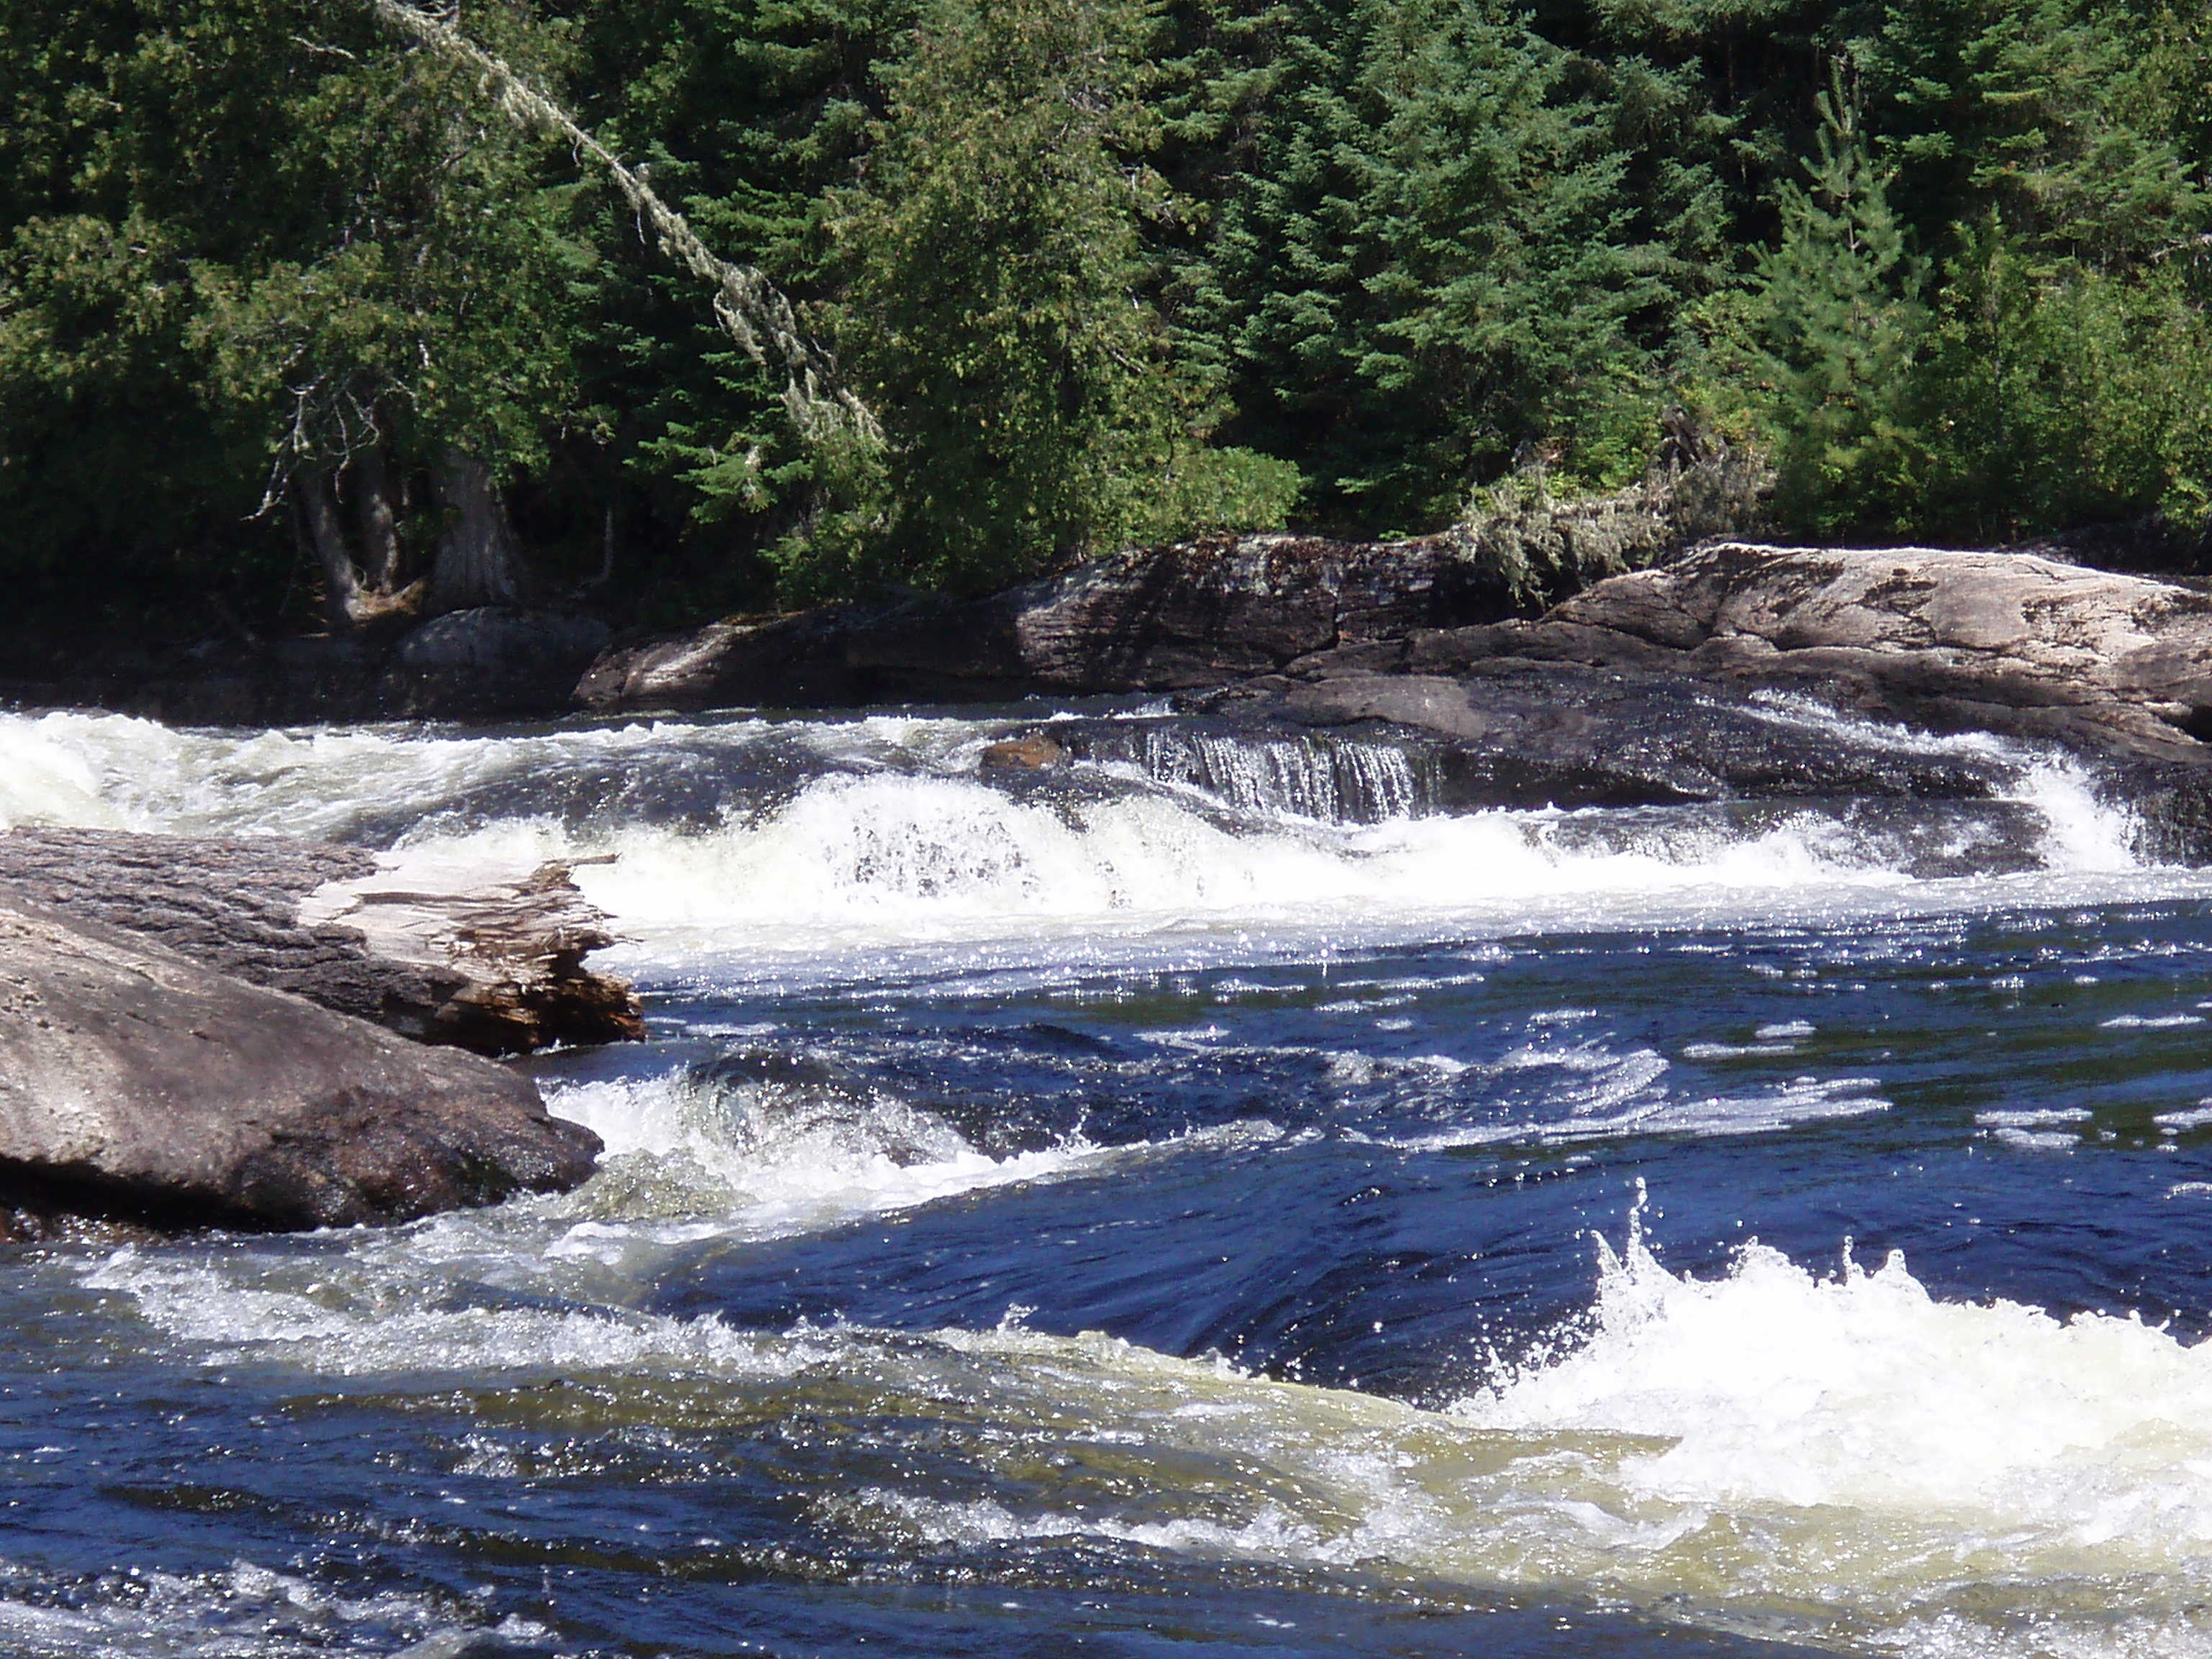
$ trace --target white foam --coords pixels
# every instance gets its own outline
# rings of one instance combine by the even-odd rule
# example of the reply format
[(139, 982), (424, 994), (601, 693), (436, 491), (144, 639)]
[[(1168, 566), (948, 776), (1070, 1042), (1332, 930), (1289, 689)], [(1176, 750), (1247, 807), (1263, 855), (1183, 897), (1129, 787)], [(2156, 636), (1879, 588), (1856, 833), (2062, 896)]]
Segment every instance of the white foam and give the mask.
[(2030, 1129), (2055, 1127), (2089, 1121), (2094, 1115), (2087, 1108), (2027, 1109), (1995, 1109), (1978, 1112), (1974, 1120), (1978, 1126), (1996, 1128)]
[(969, 1193), (1089, 1172), (1159, 1152), (1154, 1144), (1101, 1148), (1076, 1135), (1050, 1147), (993, 1156), (978, 1150), (943, 1120), (885, 1093), (830, 1108), (778, 1097), (775, 1090), (713, 1088), (675, 1074), (642, 1081), (598, 1082), (548, 1090), (548, 1109), (592, 1128), (605, 1144), (599, 1174), (558, 1212), (584, 1216), (546, 1247), (547, 1254), (620, 1261), (643, 1237), (657, 1243), (717, 1237), (767, 1238), (820, 1230)]
[(1757, 1027), (1753, 1034), (1755, 1040), (1762, 1042), (1808, 1037), (1815, 1034), (1816, 1029), (1810, 1022), (1801, 1020), (1765, 1023)]
[[(2131, 1319), (2089, 1315), (2063, 1321), (2021, 1304), (1940, 1302), (1897, 1259), (1823, 1277), (1754, 1244), (1711, 1280), (1667, 1273), (1634, 1226), (1624, 1249), (1604, 1252), (1592, 1311), (1442, 1416), (1381, 1400), (1246, 1377), (1221, 1364), (1177, 1361), (1097, 1337), (1058, 1340), (1018, 1330), (936, 1335), (935, 1343), (975, 1357), (981, 1371), (957, 1381), (933, 1369), (937, 1398), (995, 1406), (979, 1461), (994, 1468), (1001, 1445), (1018, 1498), (877, 1487), (837, 1512), (849, 1522), (994, 1552), (1087, 1537), (1214, 1559), (1261, 1559), (1619, 1601), (1680, 1617), (1854, 1650), (1966, 1656), (2045, 1653), (2115, 1659), (2207, 1652), (2201, 1588), (2212, 1553), (2212, 1356)], [(1064, 1484), (1048, 1502), (1030, 1499), (1026, 1472), (1064, 1435), (1075, 1455), (1054, 1460)], [(1098, 1477), (1085, 1484), (1090, 1445), (1111, 1447)]]
[(2132, 1320), (2085, 1314), (2065, 1322), (2017, 1303), (1942, 1303), (1898, 1260), (1821, 1277), (1754, 1244), (1711, 1279), (1668, 1273), (1634, 1227), (1621, 1251), (1603, 1250), (1595, 1306), (1448, 1412), (1246, 1376), (1220, 1361), (1182, 1361), (1097, 1335), (1064, 1339), (1019, 1328), (893, 1334), (835, 1327), (773, 1334), (609, 1309), (442, 1308), (438, 1274), (469, 1279), (421, 1230), (343, 1256), (117, 1252), (87, 1276), (213, 1365), (273, 1364), (331, 1376), (466, 1371), (477, 1391), (586, 1376), (616, 1421), (702, 1430), (714, 1412), (850, 1422), (861, 1395), (933, 1422), (932, 1457), (905, 1475), (818, 1503), (824, 1523), (989, 1552), (991, 1560), (1078, 1539), (1205, 1558), (1357, 1568), (1366, 1575), (1602, 1600), (1864, 1651), (2122, 1655), (2197, 1652), (2203, 1582), (2212, 1567), (2212, 1354)]
[[(999, 793), (972, 774), (975, 745), (1003, 725), (905, 719), (667, 722), (478, 738), (391, 727), (241, 734), (182, 732), (112, 715), (0, 716), (0, 821), (95, 823), (211, 833), (349, 835), (373, 820), (391, 830), (411, 802), (428, 815), (400, 843), (409, 859), (608, 858), (578, 869), (579, 884), (637, 941), (618, 960), (635, 972), (750, 963), (773, 975), (797, 963), (859, 961), (872, 973), (886, 953), (977, 944), (1049, 958), (1154, 937), (1331, 937), (1351, 947), (1453, 930), (1689, 924), (1804, 910), (1829, 915), (2202, 890), (2204, 877), (2135, 869), (2126, 817), (2100, 804), (2082, 775), (2055, 763), (2021, 763), (2020, 793), (2045, 820), (2045, 872), (2030, 878), (1911, 882), (1852, 828), (1810, 811), (1785, 816), (1756, 834), (1652, 825), (1592, 837), (1607, 814), (1495, 811), (1344, 826), (1259, 816), (1234, 830), (1197, 803), (1167, 790), (1053, 803)], [(527, 807), (541, 775), (616, 776), (669, 761), (715, 769), (770, 750), (825, 768), (776, 804), (703, 827), (653, 826), (570, 802), (565, 823)], [(441, 804), (495, 799), (514, 802), (505, 815), (465, 825), (435, 814)], [(1893, 732), (1907, 747), (1954, 743)]]
[(2070, 1150), (2080, 1143), (2080, 1137), (2073, 1133), (2058, 1131), (2034, 1130), (2014, 1127), (1998, 1127), (1990, 1132), (1990, 1138), (2002, 1144), (2023, 1151), (2042, 1152)]
[(2212, 1353), (2134, 1320), (2084, 1313), (2065, 1322), (2014, 1302), (1938, 1302), (1893, 1254), (1872, 1273), (1850, 1261), (1824, 1279), (1754, 1243), (1720, 1277), (1703, 1281), (1667, 1272), (1634, 1231), (1621, 1254), (1603, 1247), (1592, 1339), (1561, 1359), (1509, 1372), (1455, 1410), (1471, 1426), (1519, 1431), (1594, 1431), (1656, 1437), (1665, 1443), (1622, 1466), (1633, 1494), (1716, 1508), (1833, 1506), (1872, 1516), (1949, 1516), (1979, 1536), (2013, 1536), (2024, 1569), (2037, 1553), (2126, 1541), (2146, 1559), (2197, 1559), (2212, 1535)]
[(886, 1521), (932, 1543), (988, 1543), (1097, 1538), (1205, 1558), (1345, 1565), (1352, 1559), (1346, 1544), (1274, 1505), (1264, 1505), (1251, 1518), (1233, 1526), (1188, 1516), (1158, 1522), (1126, 1522), (1111, 1517), (1047, 1511), (1020, 1514), (992, 1499), (947, 1502), (872, 1488), (861, 1494), (850, 1512), (880, 1525)]
[(5, 1592), (37, 1583), (39, 1576), (21, 1568), (0, 1567), (0, 1639), (13, 1659), (82, 1659), (86, 1655), (130, 1656), (131, 1659), (302, 1659), (333, 1652), (382, 1652), (401, 1659), (453, 1659), (495, 1645), (544, 1643), (556, 1634), (549, 1626), (514, 1614), (499, 1620), (457, 1599), (390, 1591), (358, 1597), (342, 1596), (300, 1577), (240, 1559), (224, 1571), (192, 1576), (131, 1570), (70, 1595), (61, 1604), (27, 1601)]
[(1802, 1125), (1886, 1112), (1892, 1104), (1879, 1093), (1879, 1079), (1867, 1077), (1803, 1077), (1722, 1095), (1684, 1095), (1667, 1086), (1670, 1066), (1664, 1058), (1649, 1048), (1618, 1053), (1597, 1043), (1522, 1048), (1504, 1055), (1493, 1069), (1500, 1073), (1553, 1066), (1566, 1075), (1546, 1093), (1546, 1112), (1509, 1111), (1494, 1121), (1454, 1126), (1424, 1134), (1389, 1138), (1385, 1144), (1413, 1151), (1505, 1144), (1562, 1145), (1634, 1136), (1680, 1135), (1700, 1138), (1778, 1132)]

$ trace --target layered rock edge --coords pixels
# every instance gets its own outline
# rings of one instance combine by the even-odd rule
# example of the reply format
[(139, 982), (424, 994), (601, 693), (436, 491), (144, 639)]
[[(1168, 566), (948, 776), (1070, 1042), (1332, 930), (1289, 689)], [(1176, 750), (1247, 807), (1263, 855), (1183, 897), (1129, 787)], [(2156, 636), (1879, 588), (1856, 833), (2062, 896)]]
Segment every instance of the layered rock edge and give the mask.
[(80, 828), (21, 827), (0, 835), (0, 893), (11, 892), (63, 915), (131, 932), (208, 967), (378, 1024), (409, 1038), (493, 1054), (522, 1054), (550, 1046), (634, 1039), (644, 1034), (638, 1000), (624, 981), (588, 969), (584, 957), (614, 941), (606, 916), (584, 899), (562, 864), (502, 872), (398, 861), (356, 848), (286, 839), (192, 837)]
[(61, 1215), (104, 1217), (166, 1229), (210, 1225), (266, 1230), (392, 1223), (524, 1193), (566, 1190), (590, 1175), (599, 1142), (587, 1128), (550, 1116), (532, 1081), (512, 1068), (453, 1048), (416, 1044), (377, 1025), (215, 970), (135, 933), (59, 912), (0, 890), (0, 1195), (20, 1232)]

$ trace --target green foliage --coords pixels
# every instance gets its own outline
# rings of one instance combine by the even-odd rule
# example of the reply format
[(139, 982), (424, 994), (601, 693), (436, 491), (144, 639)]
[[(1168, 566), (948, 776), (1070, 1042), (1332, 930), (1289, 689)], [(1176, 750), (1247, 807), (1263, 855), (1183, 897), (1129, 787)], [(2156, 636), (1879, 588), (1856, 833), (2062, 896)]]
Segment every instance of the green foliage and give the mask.
[(1370, 1), (1338, 21), (1316, 12), (1291, 43), (1279, 121), (1262, 142), (1257, 178), (1223, 213), (1213, 250), (1212, 327), (1231, 340), (1237, 435), (1297, 460), (1315, 475), (1324, 511), (1388, 524), (1431, 522), (1527, 447), (1557, 444), (1591, 471), (1639, 471), (1644, 456), (1625, 457), (1623, 435), (1648, 428), (1656, 388), (1655, 330), (1638, 326), (1665, 310), (1680, 273), (1640, 222), (1626, 181), (1630, 160), (1580, 64), (1484, 0)]
[(2125, 519), (2154, 509), (2185, 526), (2212, 521), (2212, 410), (2203, 392), (2212, 381), (2212, 320), (2192, 298), (2186, 273), (2170, 264), (2136, 275), (2113, 275), (2093, 264), (2041, 263), (1991, 221), (1970, 239), (1948, 271), (1930, 359), (1923, 376), (1929, 475), (1920, 516), (1954, 535), (1980, 538), (2017, 537), (2040, 527)]
[[(2159, 80), (2158, 33), (2129, 7), (2090, 6), (2079, 0), (1950, 0), (1946, 5), (1894, 4), (1863, 54), (1873, 107), (1886, 118), (1885, 149), (1901, 168), (1899, 198), (1931, 234), (1996, 212), (2016, 235), (2039, 248), (2111, 266), (2134, 263), (2163, 247), (2174, 226), (2202, 215), (2205, 179), (2176, 143), (2180, 123), (2175, 88)], [(2186, 101), (2202, 103), (2201, 82)]]
[[(480, 81), (349, 0), (23, 0), (0, 10), (0, 494), (14, 574), (62, 608), (126, 623), (205, 591), (266, 622), (299, 586), (288, 476), (335, 481), (346, 509), (359, 457), (387, 463), (415, 548), (442, 522), (430, 483), (449, 451), (490, 465), (539, 562), (589, 572), (611, 536), (620, 576), (599, 598), (641, 621), (890, 585), (983, 587), (1121, 541), (1286, 521), (1371, 534), (1434, 526), (1474, 499), (1535, 572), (1668, 543), (1642, 492), (1677, 404), (1776, 464), (1778, 527), (1796, 534), (1997, 539), (2149, 513), (2206, 523), (2212, 322), (2212, 33), (2191, 0), (469, 0), (459, 20), (649, 178), (720, 257), (766, 271), (880, 416), (883, 447), (796, 432), (776, 375), (734, 349), (694, 273), (671, 261), (605, 176), (507, 117)], [(1587, 526), (1555, 507), (1577, 488), (1611, 501)]]
[(1783, 228), (1778, 246), (1763, 260), (1748, 315), (1753, 364), (1774, 437), (1779, 511), (1790, 521), (1823, 532), (1863, 526), (1901, 528), (1922, 485), (1924, 465), (1911, 405), (1918, 358), (1929, 328), (1923, 266), (1911, 255), (1861, 131), (1855, 103), (1839, 68), (1819, 101), (1823, 118), (1814, 155), (1807, 164), (1809, 187), (1786, 181), (1777, 188)]
[[(197, 9), (55, 6), (36, 21), (44, 68), (107, 118), (25, 121), (15, 129), (28, 181), (0, 287), (0, 404), (8, 416), (0, 498), (40, 526), (29, 544), (58, 566), (112, 559), (190, 537), (283, 544), (255, 523), (295, 468), (330, 466), (374, 442), (404, 471), (458, 447), (510, 476), (545, 465), (554, 438), (592, 421), (570, 366), (575, 328), (565, 282), (592, 254), (562, 233), (565, 188), (538, 178), (529, 144), (449, 66), (396, 45), (356, 13), (283, 0)], [(3, 82), (21, 110), (50, 87), (21, 75), (25, 45), (12, 14), (0, 57), (18, 69)]]
[[(848, 524), (854, 555), (905, 580), (951, 588), (984, 589), (1133, 536), (1164, 533), (1248, 510), (1238, 499), (1285, 473), (1194, 461), (1200, 441), (1196, 391), (1171, 360), (1168, 332), (1139, 290), (1147, 270), (1141, 230), (1168, 210), (1166, 186), (1142, 160), (1157, 139), (1157, 122), (1144, 101), (1146, 15), (1135, 5), (1085, 0), (940, 0), (924, 21), (909, 59), (887, 77), (892, 99), (860, 186), (836, 196), (830, 227), (846, 289), (839, 310), (839, 344), (889, 438), (887, 494), (870, 522)], [(1281, 501), (1262, 501), (1261, 517), (1279, 519)]]

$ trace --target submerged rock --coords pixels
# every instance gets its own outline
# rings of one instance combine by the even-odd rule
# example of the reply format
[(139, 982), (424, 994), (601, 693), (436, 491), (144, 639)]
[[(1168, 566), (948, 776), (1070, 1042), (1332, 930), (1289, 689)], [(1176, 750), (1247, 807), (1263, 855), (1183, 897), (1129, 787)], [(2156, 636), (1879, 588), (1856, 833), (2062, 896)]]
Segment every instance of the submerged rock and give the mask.
[(557, 1042), (599, 1042), (643, 1036), (638, 1000), (624, 981), (586, 968), (584, 957), (612, 941), (606, 918), (576, 891), (565, 867), (554, 865), (498, 875), (399, 869), (365, 849), (274, 838), (188, 837), (76, 828), (21, 828), (0, 835), (0, 894), (12, 893), (70, 916), (128, 930), (209, 967), (386, 1026), (408, 1037), (492, 1054), (522, 1053)]
[(270, 1229), (389, 1223), (525, 1193), (567, 1190), (590, 1175), (599, 1142), (588, 1129), (548, 1115), (533, 1083), (502, 1065), (451, 1048), (416, 1045), (374, 1025), (212, 970), (143, 937), (0, 894), (0, 1204), (33, 1214), (102, 1214), (170, 1226), (219, 1225)]
[(1042, 733), (1031, 733), (992, 743), (981, 749), (977, 761), (983, 769), (1048, 770), (1066, 765), (1070, 757), (1067, 750), (1053, 738)]

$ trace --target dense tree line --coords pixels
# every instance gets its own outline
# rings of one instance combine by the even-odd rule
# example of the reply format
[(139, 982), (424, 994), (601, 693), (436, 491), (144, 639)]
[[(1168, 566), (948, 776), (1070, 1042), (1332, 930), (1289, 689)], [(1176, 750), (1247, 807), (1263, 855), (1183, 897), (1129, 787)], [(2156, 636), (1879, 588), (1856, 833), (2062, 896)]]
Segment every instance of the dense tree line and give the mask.
[(343, 627), (474, 602), (588, 592), (640, 620), (898, 586), (979, 587), (1123, 540), (1289, 522), (1377, 535), (1437, 527), (1500, 480), (1540, 471), (1553, 490), (1620, 485), (1686, 428), (1771, 456), (1784, 529), (1984, 542), (2154, 513), (2190, 528), (2212, 514), (2212, 21), (2198, 0), (468, 0), (433, 14), (386, 0), (18, 0), (0, 14), (0, 506), (16, 589), (93, 620), (329, 617)]

